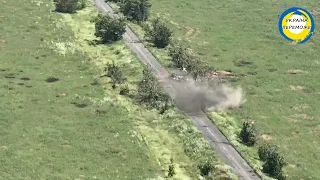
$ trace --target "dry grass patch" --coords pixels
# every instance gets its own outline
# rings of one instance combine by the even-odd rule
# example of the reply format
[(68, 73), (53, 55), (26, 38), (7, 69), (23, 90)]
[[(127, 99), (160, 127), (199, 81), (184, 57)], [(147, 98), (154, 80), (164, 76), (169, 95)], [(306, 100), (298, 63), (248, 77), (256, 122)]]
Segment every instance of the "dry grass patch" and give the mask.
[(307, 89), (305, 86), (296, 86), (290, 85), (290, 89), (294, 90), (303, 91)]
[(305, 104), (303, 105), (302, 105), (291, 107), (291, 109), (300, 111), (303, 110), (308, 109), (311, 107), (309, 105)]
[(296, 69), (293, 69), (286, 71), (290, 74), (304, 74), (308, 72), (302, 70)]

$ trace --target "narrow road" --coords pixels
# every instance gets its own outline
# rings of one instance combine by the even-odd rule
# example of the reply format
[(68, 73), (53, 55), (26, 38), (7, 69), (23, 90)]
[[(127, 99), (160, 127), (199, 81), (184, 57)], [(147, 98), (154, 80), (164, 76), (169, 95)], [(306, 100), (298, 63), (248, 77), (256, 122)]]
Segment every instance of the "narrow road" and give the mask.
[[(210, 144), (222, 158), (227, 165), (231, 166), (234, 173), (238, 176), (240, 180), (257, 180), (261, 179), (241, 156), (237, 151), (215, 125), (211, 122), (203, 111), (199, 111), (198, 113), (191, 113), (186, 109), (183, 108), (182, 104), (177, 103), (178, 108), (184, 112), (188, 115), (197, 128), (202, 132), (206, 139)], [(137, 56), (144, 64), (151, 67), (159, 80), (163, 80), (163, 77), (168, 77), (169, 74), (149, 51), (140, 41), (136, 34), (128, 27), (126, 27), (126, 32), (123, 36), (124, 40), (126, 44)], [(92, 0), (101, 13), (108, 13), (117, 16), (114, 12), (112, 8), (103, 0)], [(162, 81), (165, 90), (174, 100), (175, 93), (175, 89), (180, 87), (176, 87), (168, 81)]]

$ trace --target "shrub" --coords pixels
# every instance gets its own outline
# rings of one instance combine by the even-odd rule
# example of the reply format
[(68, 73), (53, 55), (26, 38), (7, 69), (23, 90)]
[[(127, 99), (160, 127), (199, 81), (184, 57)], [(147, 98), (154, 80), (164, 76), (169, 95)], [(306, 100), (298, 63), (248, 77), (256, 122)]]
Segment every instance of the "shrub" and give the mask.
[(128, 85), (124, 85), (126, 86), (121, 87), (121, 89), (119, 93), (121, 95), (125, 95), (129, 94), (129, 89)]
[(260, 160), (264, 161), (268, 158), (266, 157), (269, 157), (271, 152), (276, 151), (276, 146), (273, 146), (269, 144), (262, 144), (264, 145), (260, 145), (258, 149), (258, 153)]
[(57, 12), (68, 13), (72, 13), (76, 12), (76, 11), (78, 7), (79, 0), (54, 0), (55, 6), (56, 6), (56, 10)]
[(105, 0), (105, 2), (110, 2), (119, 3), (123, 1), (124, 0)]
[(175, 168), (173, 163), (173, 159), (171, 157), (170, 162), (170, 164), (168, 170), (168, 177), (173, 177), (176, 173), (175, 172)]
[(124, 18), (114, 18), (108, 15), (105, 15), (99, 14), (97, 18), (93, 21), (97, 22), (95, 24), (95, 36), (100, 37), (102, 41), (102, 43), (105, 43), (115, 41), (122, 39), (122, 35), (125, 33), (125, 29), (126, 23)]
[(248, 146), (253, 146), (256, 142), (256, 129), (253, 123), (251, 122), (245, 121), (243, 124), (243, 126), (241, 131), (239, 135), (239, 136), (243, 143), (247, 145)]
[(126, 79), (123, 76), (122, 71), (121, 71), (119, 66), (117, 66), (113, 61), (112, 64), (108, 63), (106, 69), (105, 67), (106, 75), (106, 76), (111, 78), (113, 86), (114, 89), (116, 86), (116, 84), (121, 84)]
[(211, 171), (212, 171), (214, 166), (208, 161), (206, 161), (202, 162), (202, 163), (198, 165), (198, 169), (200, 170), (200, 175), (203, 176), (208, 176)]
[(80, 10), (85, 8), (86, 6), (87, 8), (87, 0), (79, 0), (77, 7), (77, 10)]
[(283, 168), (286, 163), (282, 155), (280, 154), (277, 146), (268, 144), (263, 144), (263, 145), (259, 147), (258, 152), (259, 156), (262, 161), (264, 161), (263, 168), (263, 172), (264, 172), (270, 175), (271, 177), (276, 178), (279, 180), (283, 180), (287, 178), (283, 175), (282, 167)]
[(184, 47), (180, 45), (176, 44), (172, 44), (169, 49), (169, 54), (171, 57), (171, 61), (172, 59), (173, 64), (176, 68), (180, 68), (181, 69), (186, 68), (187, 70), (191, 70), (192, 68), (192, 57), (188, 52), (187, 48)]
[(145, 35), (148, 40), (153, 43), (156, 47), (160, 48), (164, 48), (169, 44), (171, 40), (172, 32), (165, 24), (163, 21), (158, 18), (157, 18), (153, 20), (152, 19), (151, 26), (147, 25), (145, 27), (146, 34)]
[(149, 0), (128, 0), (124, 2), (124, 3), (120, 8), (121, 12), (130, 20), (134, 20), (139, 22), (148, 20), (149, 15), (149, 11), (151, 7), (151, 2), (150, 4)]
[(170, 99), (168, 95), (161, 88), (158, 82), (154, 76), (149, 68), (145, 68), (143, 71), (143, 77), (141, 81), (139, 82), (138, 87), (138, 97), (137, 97), (139, 102), (142, 103), (146, 104), (153, 108), (161, 108), (165, 103), (169, 103)]

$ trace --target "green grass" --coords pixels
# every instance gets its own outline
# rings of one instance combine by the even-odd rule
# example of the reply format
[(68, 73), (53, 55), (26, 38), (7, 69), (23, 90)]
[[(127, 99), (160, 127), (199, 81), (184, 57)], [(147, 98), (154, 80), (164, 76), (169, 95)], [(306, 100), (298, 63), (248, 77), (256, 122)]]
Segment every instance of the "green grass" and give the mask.
[[(319, 121), (318, 99), (320, 84), (318, 83), (319, 65), (317, 54), (320, 48), (318, 32), (317, 27), (314, 36), (306, 44), (300, 45), (291, 44), (280, 35), (277, 28), (278, 15), (284, 11), (284, 2), (270, 1), (248, 1), (240, 2), (233, 0), (226, 1), (208, 0), (201, 1), (185, 0), (151, 0), (152, 6), (151, 12), (153, 16), (160, 15), (168, 20), (170, 28), (174, 31), (175, 37), (184, 43), (189, 44), (208, 66), (221, 70), (228, 70), (241, 79), (234, 85), (241, 85), (245, 91), (247, 102), (240, 109), (227, 112), (224, 118), (216, 114), (213, 119), (225, 133), (236, 145), (241, 152), (254, 166), (258, 167), (262, 165), (257, 159), (256, 148), (247, 148), (237, 142), (238, 138), (236, 136), (243, 120), (254, 120), (261, 134), (268, 135), (272, 138), (269, 141), (280, 146), (281, 150), (289, 164), (285, 169), (291, 179), (315, 179), (320, 176), (319, 171), (320, 163), (318, 159), (320, 158)], [(312, 12), (316, 24), (320, 23), (319, 1), (312, 0), (298, 3), (294, 1), (286, 1), (287, 7), (300, 6)], [(163, 50), (157, 51), (151, 49), (165, 66), (169, 61)], [(248, 62), (251, 64), (241, 66), (241, 62)], [(231, 123), (232, 128), (223, 123)], [(133, 27), (139, 34), (139, 28)], [(291, 71), (300, 71), (294, 75)]]
[[(137, 128), (135, 132), (141, 141), (148, 146), (151, 154), (161, 167), (161, 171), (166, 175), (170, 161), (170, 157), (174, 159), (175, 167), (177, 175), (173, 179), (194, 179), (198, 177), (197, 165), (200, 161), (201, 157), (207, 159), (211, 159), (216, 168), (216, 173), (222, 172), (221, 175), (225, 174), (221, 170), (226, 169), (226, 175), (235, 179), (236, 178), (227, 167), (219, 165), (221, 162), (215, 155), (210, 146), (187, 118), (173, 109), (160, 116), (155, 110), (144, 110), (131, 99), (118, 95), (119, 88), (113, 90), (110, 85), (108, 79), (102, 79), (98, 82), (103, 85), (106, 90), (107, 97), (110, 97), (111, 101), (115, 102), (130, 111), (129, 116), (135, 119), (135, 124)], [(125, 46), (123, 42), (119, 42), (112, 45), (91, 45), (88, 43), (96, 39), (93, 35), (94, 29), (94, 24), (89, 21), (98, 14), (94, 7), (90, 6), (89, 8), (79, 11), (77, 15), (64, 15), (62, 22), (66, 23), (71, 28), (74, 33), (76, 42), (87, 55), (91, 57), (92, 63), (102, 70), (108, 62), (114, 61), (120, 65), (128, 80), (127, 82), (131, 90), (132, 94), (135, 94), (137, 81), (141, 78), (143, 66), (140, 62)]]
[[(1, 1), (0, 9), (1, 15), (1, 49), (0, 53), (1, 61), (0, 80), (1, 84), (0, 93), (1, 109), (0, 116), (1, 135), (0, 162), (0, 179), (103, 179), (143, 179), (161, 174), (159, 167), (150, 156), (148, 148), (145, 144), (139, 143), (139, 139), (130, 133), (134, 126), (132, 117), (128, 116), (128, 111), (112, 102), (105, 101), (105, 90), (100, 86), (91, 86), (94, 76), (101, 72), (86, 63), (89, 59), (84, 53), (78, 52), (72, 54), (68, 53), (64, 56), (57, 53), (50, 48), (57, 42), (72, 41), (73, 33), (64, 26), (56, 27), (56, 22), (60, 15), (50, 12), (52, 6), (51, 1), (47, 1), (38, 7), (35, 2), (27, 1)], [(58, 81), (50, 83), (44, 81), (49, 77), (58, 77)], [(100, 114), (95, 111), (99, 110)]]
[[(139, 61), (121, 41), (110, 45), (92, 45), (94, 38), (94, 24), (89, 21), (98, 13), (92, 5), (74, 15), (54, 13), (52, 1), (1, 1), (0, 13), (0, 56), (1, 60), (0, 73), (1, 126), (0, 149), (0, 179), (141, 179), (154, 178), (163, 179), (166, 175), (170, 159), (173, 158), (177, 175), (173, 179), (196, 179), (199, 173), (197, 167), (201, 157), (211, 159), (216, 168), (216, 173), (227, 174), (221, 170), (226, 168), (221, 163), (210, 146), (187, 118), (173, 109), (161, 116), (154, 110), (148, 110), (135, 103), (133, 99), (119, 95), (120, 87), (112, 89), (108, 78), (99, 78), (106, 63), (114, 61), (121, 66), (132, 93), (135, 93), (136, 83), (141, 77), (143, 66)], [(235, 176), (227, 172), (228, 176)]]

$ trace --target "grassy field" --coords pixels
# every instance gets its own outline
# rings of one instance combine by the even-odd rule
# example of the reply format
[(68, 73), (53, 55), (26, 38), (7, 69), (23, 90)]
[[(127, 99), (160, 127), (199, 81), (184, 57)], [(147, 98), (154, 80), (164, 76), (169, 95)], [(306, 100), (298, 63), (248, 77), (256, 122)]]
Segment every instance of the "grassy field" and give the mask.
[[(247, 148), (238, 143), (237, 135), (243, 120), (254, 120), (261, 134), (261, 139), (279, 145), (289, 165), (285, 167), (290, 179), (316, 179), (320, 177), (319, 171), (320, 163), (320, 143), (319, 138), (320, 134), (318, 100), (320, 85), (318, 81), (320, 62), (317, 56), (320, 46), (319, 28), (316, 28), (314, 35), (305, 45), (295, 45), (285, 40), (279, 33), (277, 28), (278, 14), (282, 13), (285, 7), (300, 6), (310, 11), (315, 19), (315, 24), (319, 23), (320, 13), (319, 2), (314, 0), (296, 3), (296, 1), (286, 1), (286, 6), (284, 2), (272, 1), (237, 1), (231, 0), (227, 1), (207, 0), (202, 1), (184, 0), (151, 0), (153, 17), (160, 15), (168, 20), (170, 28), (174, 31), (175, 37), (190, 45), (206, 64), (217, 69), (231, 71), (239, 80), (233, 85), (239, 85), (245, 90), (247, 102), (239, 109), (234, 111), (218, 113), (210, 113), (214, 121), (239, 149), (242, 153), (257, 169), (262, 165), (257, 158), (256, 148)], [(158, 50), (150, 48), (164, 65), (169, 65), (169, 60), (165, 50)], [(134, 26), (136, 31), (142, 34), (138, 27)]]
[(125, 46), (122, 41), (111, 45), (90, 45), (94, 39), (94, 24), (89, 21), (98, 13), (92, 5), (74, 15), (54, 13), (52, 1), (33, 1), (21, 0), (17, 1), (0, 1), (0, 57), (1, 61), (0, 70), (1, 132), (0, 143), (0, 179), (142, 179), (152, 178), (163, 179), (166, 175), (172, 157), (176, 173), (174, 179), (186, 180), (198, 178), (197, 165), (202, 158), (210, 159), (216, 167), (215, 171), (216, 177), (233, 176), (215, 155), (210, 146), (186, 117), (178, 113), (173, 109), (162, 115), (153, 110), (147, 110), (138, 105), (130, 98), (119, 95), (119, 88), (112, 89), (108, 78), (99, 78), (106, 63), (114, 61), (121, 66), (130, 88), (134, 94), (137, 81), (141, 78), (143, 66)]

